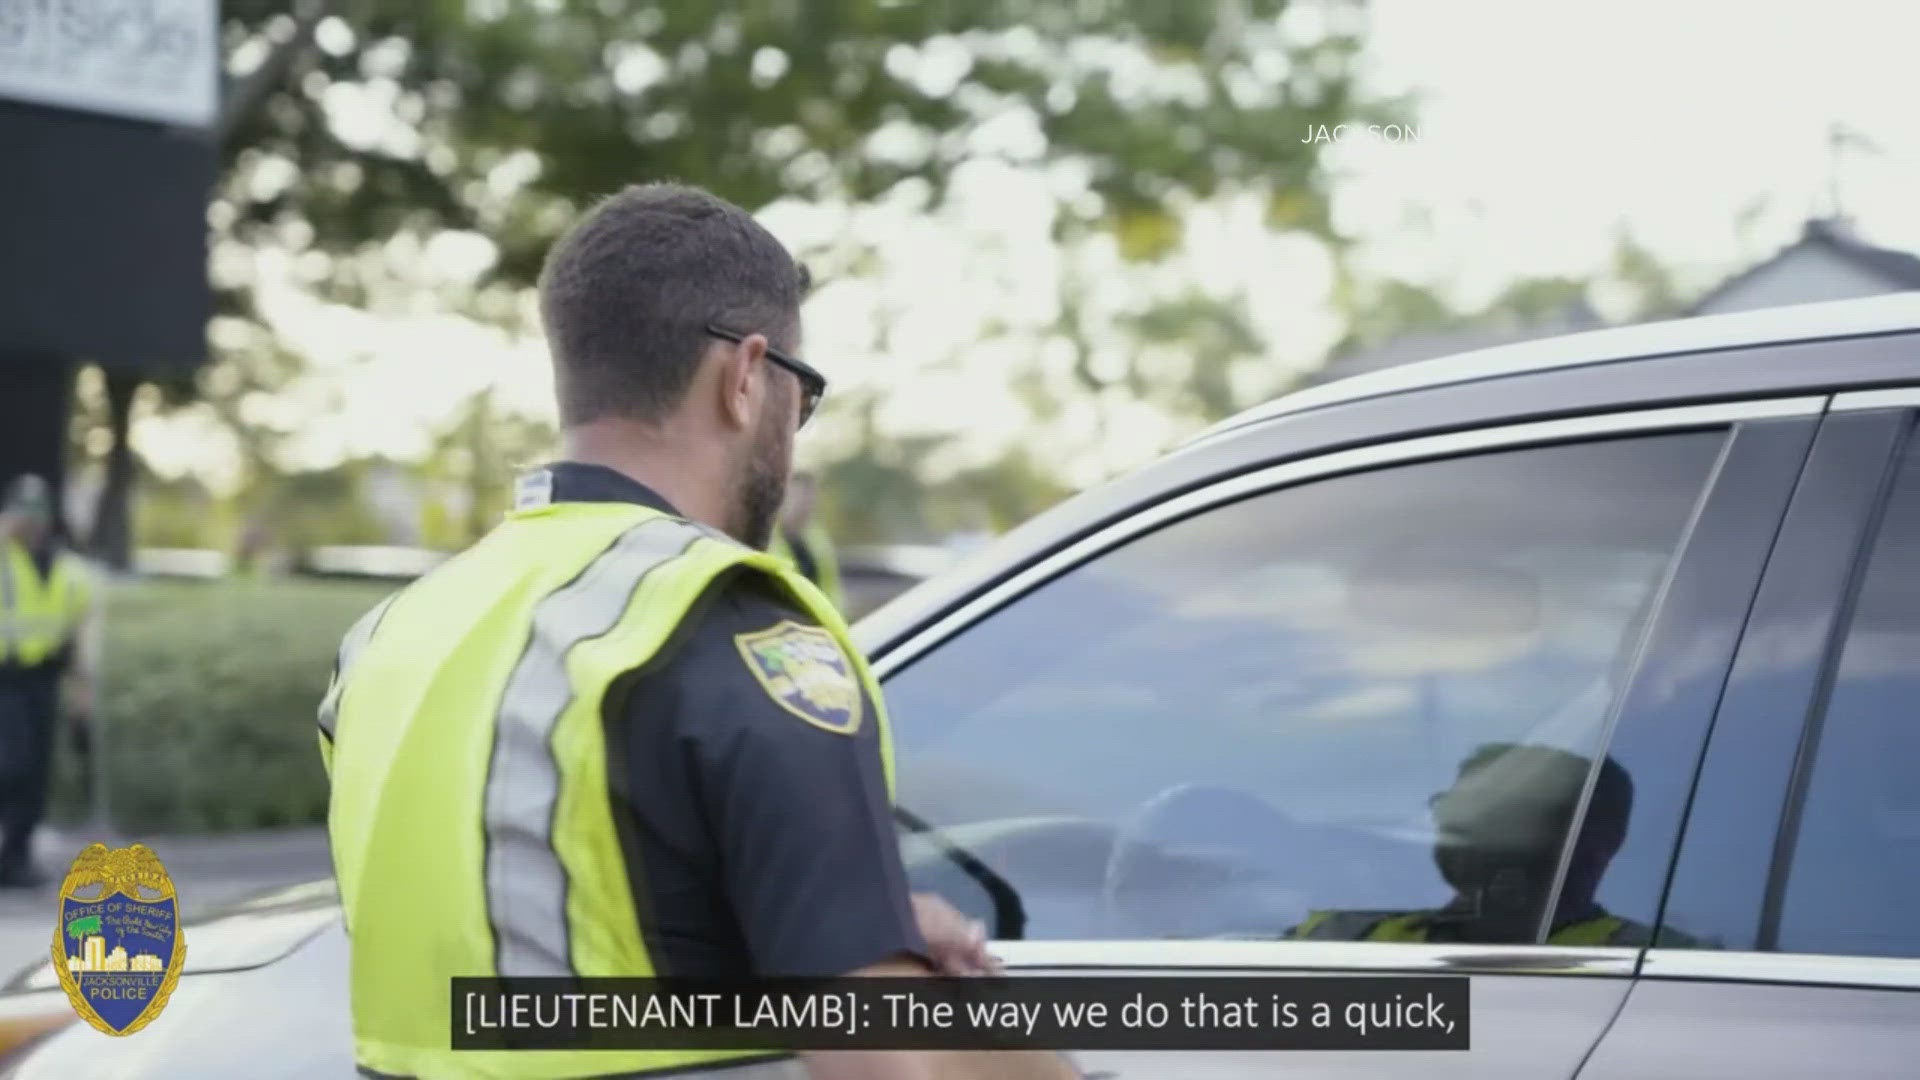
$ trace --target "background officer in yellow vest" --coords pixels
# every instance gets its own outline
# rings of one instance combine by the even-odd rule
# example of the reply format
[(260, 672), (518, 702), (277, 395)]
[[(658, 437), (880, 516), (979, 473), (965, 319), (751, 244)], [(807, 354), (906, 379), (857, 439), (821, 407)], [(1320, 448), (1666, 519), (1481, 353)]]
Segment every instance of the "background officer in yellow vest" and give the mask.
[(328, 828), (351, 948), (352, 1009), (358, 1062), (369, 1075), (429, 1077), (646, 1076), (872, 1078), (1074, 1075), (1057, 1055), (804, 1054), (685, 1051), (451, 1051), (449, 979), (458, 976), (743, 976), (970, 973), (991, 969), (980, 928), (937, 899), (909, 894), (890, 815), (892, 759), (883, 699), (832, 604), (787, 564), (765, 553), (786, 486), (794, 435), (819, 402), (825, 380), (797, 358), (805, 272), (772, 236), (738, 208), (692, 188), (632, 187), (602, 202), (552, 250), (542, 280), (542, 310), (556, 377), (566, 459), (525, 476), (509, 517), (474, 546), (380, 604), (346, 635), (320, 716), (320, 744), (332, 781)]
[(52, 492), (44, 479), (30, 474), (13, 478), (0, 501), (0, 887), (31, 887), (43, 883), (44, 875), (31, 862), (31, 840), (45, 808), (57, 716), (61, 709), (62, 676), (70, 673), (68, 706), (77, 717), (91, 710), (92, 690), (87, 663), (93, 652), (83, 640), (92, 596), (88, 576), (80, 560), (57, 543)]
[(770, 553), (789, 562), (805, 577), (814, 583), (836, 606), (845, 609), (837, 554), (831, 536), (815, 516), (818, 490), (817, 479), (811, 472), (794, 473), (789, 483), (777, 526), (768, 549)]

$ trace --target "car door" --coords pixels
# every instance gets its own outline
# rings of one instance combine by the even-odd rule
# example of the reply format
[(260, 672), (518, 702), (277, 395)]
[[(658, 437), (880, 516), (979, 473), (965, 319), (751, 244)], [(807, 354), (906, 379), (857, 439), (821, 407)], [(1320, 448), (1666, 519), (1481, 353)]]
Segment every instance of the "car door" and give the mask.
[(1821, 431), (1772, 558), (1711, 736), (1658, 938), (1621, 1015), (1581, 1075), (1582, 1079), (1724, 1076), (1751, 1078), (1914, 1076), (1920, 1064), (1920, 441), (1913, 430), (1920, 389), (1839, 394)]
[(1238, 475), (1145, 509), (1022, 571), (880, 657), (896, 732), (905, 857), (915, 882), (994, 922), (997, 951), (1015, 973), (1440, 972), (1473, 974), (1474, 1047), (1468, 1054), (1081, 1053), (1082, 1065), (1108, 1076), (1254, 1077), (1293, 1067), (1328, 1076), (1571, 1076), (1622, 1004), (1662, 893), (1686, 797), (1736, 638), (1824, 399), (1812, 397), (1646, 411), (1508, 426), (1360, 448)]

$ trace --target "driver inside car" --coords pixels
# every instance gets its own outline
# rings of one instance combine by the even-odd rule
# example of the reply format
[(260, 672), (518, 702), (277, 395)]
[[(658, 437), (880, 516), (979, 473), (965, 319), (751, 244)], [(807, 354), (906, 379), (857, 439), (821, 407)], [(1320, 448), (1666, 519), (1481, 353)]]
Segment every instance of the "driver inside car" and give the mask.
[[(1460, 766), (1453, 785), (1430, 800), (1436, 829), (1435, 864), (1455, 895), (1440, 908), (1405, 911), (1317, 910), (1288, 933), (1289, 938), (1312, 940), (1522, 944), (1534, 942), (1592, 764), (1592, 759), (1553, 747), (1494, 742), (1477, 748)], [(1644, 946), (1652, 936), (1646, 926), (1609, 914), (1594, 899), (1600, 880), (1624, 840), (1633, 798), (1632, 782), (1624, 769), (1610, 757), (1602, 761), (1580, 835), (1569, 860), (1548, 944), (1575, 946)]]

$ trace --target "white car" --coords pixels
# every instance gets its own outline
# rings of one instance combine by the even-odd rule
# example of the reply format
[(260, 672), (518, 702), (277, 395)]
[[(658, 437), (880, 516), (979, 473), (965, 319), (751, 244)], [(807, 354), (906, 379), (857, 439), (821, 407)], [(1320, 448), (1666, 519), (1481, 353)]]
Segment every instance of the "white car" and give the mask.
[[(1920, 752), (1920, 303), (1919, 293), (1599, 331), (1392, 369), (1292, 395), (1225, 422), (1152, 466), (1071, 500), (861, 623), (896, 722), (903, 847), (915, 882), (992, 921), (1009, 970), (1030, 973), (1454, 973), (1472, 977), (1473, 1045), (1467, 1052), (1081, 1052), (1079, 1063), (1102, 1077), (1780, 1078), (1913, 1076), (1920, 1071)], [(0, 998), (0, 1031), (39, 1032), (0, 1074), (19, 1079), (349, 1076), (345, 939), (323, 892), (277, 896), (190, 932), (189, 971), (163, 1017), (135, 1039), (108, 1040), (75, 1023), (44, 966)]]

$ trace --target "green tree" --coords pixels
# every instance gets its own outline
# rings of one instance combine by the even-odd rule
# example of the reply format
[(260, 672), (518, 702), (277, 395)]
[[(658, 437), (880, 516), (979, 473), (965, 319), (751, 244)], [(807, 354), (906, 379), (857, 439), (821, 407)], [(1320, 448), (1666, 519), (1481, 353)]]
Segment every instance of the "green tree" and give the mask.
[(97, 935), (101, 933), (101, 918), (97, 915), (74, 918), (67, 925), (67, 934), (77, 941), (89, 935)]
[[(1334, 357), (1381, 346), (1403, 336), (1425, 332), (1480, 327), (1519, 332), (1534, 330), (1562, 330), (1568, 322), (1581, 322), (1576, 316), (1590, 315), (1589, 296), (1596, 287), (1611, 280), (1605, 271), (1586, 277), (1551, 276), (1525, 277), (1513, 280), (1484, 305), (1474, 310), (1457, 306), (1433, 287), (1401, 279), (1350, 281), (1340, 290), (1339, 303), (1347, 320), (1347, 331), (1329, 352)], [(1658, 268), (1648, 261), (1649, 270)]]
[(1421, 284), (1394, 278), (1367, 280), (1347, 275), (1336, 284), (1334, 303), (1346, 319), (1347, 331), (1329, 350), (1329, 356), (1339, 357), (1358, 350), (1374, 348), (1409, 333), (1462, 326), (1470, 317), (1455, 308), (1435, 290)]
[(468, 399), (437, 438), (418, 471), (423, 482), (458, 492), (456, 513), (435, 499), (426, 508), (428, 519), (422, 523), (423, 540), (433, 547), (460, 548), (477, 539), (497, 522), (510, 505), (513, 479), (522, 468), (551, 459), (557, 454), (557, 434), (551, 425), (498, 410), (491, 390), (482, 390)]
[(1473, 317), (1475, 322), (1505, 326), (1516, 329), (1548, 324), (1565, 317), (1570, 310), (1587, 304), (1591, 281), (1561, 276), (1524, 277), (1509, 283), (1487, 306)]
[[(217, 222), (227, 237), (339, 255), (442, 229), (478, 230), (497, 247), (494, 276), (511, 284), (531, 282), (547, 245), (583, 203), (635, 180), (673, 178), (710, 187), (752, 209), (782, 197), (863, 201), (911, 178), (940, 191), (958, 166), (978, 158), (1073, 164), (1093, 197), (1074, 201), (1071, 223), (1115, 227), (1136, 255), (1161, 251), (1178, 228), (1173, 203), (1230, 189), (1265, 190), (1288, 226), (1327, 231), (1319, 145), (1299, 141), (1305, 125), (1393, 114), (1387, 105), (1363, 99), (1352, 78), (1363, 7), (1355, 0), (1328, 3), (1002, 0), (749, 0), (722, 6), (699, 0), (412, 0), (337, 0), (334, 14), (310, 24), (267, 0), (228, 3), (228, 39), (235, 51), (259, 56), (310, 26), (315, 44), (235, 127)], [(379, 267), (309, 259), (314, 282), (349, 293), (378, 284)]]
[(924, 461), (937, 447), (937, 441), (930, 438), (881, 443), (878, 453), (860, 454), (833, 462), (821, 469), (820, 519), (839, 543), (935, 542), (957, 532), (1003, 531), (1050, 507), (1070, 493), (1047, 467), (1026, 451), (1016, 449), (982, 465), (963, 469), (929, 483)]
[(1616, 243), (1610, 277), (1625, 291), (1630, 306), (1626, 316), (1631, 322), (1677, 317), (1685, 313), (1688, 303), (1697, 298), (1681, 285), (1673, 271), (1627, 233), (1622, 232)]
[[(1106, 445), (1116, 432), (1131, 433), (1117, 407), (1146, 402), (1190, 431), (1282, 390), (1285, 380), (1260, 368), (1269, 358), (1263, 341), (1253, 327), (1244, 297), (1217, 297), (1189, 287), (1162, 294), (1145, 293), (1117, 312), (1091, 303), (1090, 282), (1069, 277), (1057, 331), (1071, 349), (1071, 380), (1065, 385), (1039, 383), (1023, 392), (1039, 419), (1063, 412), (1065, 401), (1040, 402), (1050, 391), (1058, 400), (1072, 394), (1093, 403), (1101, 443)], [(1122, 461), (1105, 461), (1104, 470), (1132, 465), (1164, 447), (1133, 444)]]
[[(240, 407), (299, 378), (298, 364), (263, 331), (255, 253), (276, 252), (296, 283), (330, 299), (372, 309), (428, 303), (519, 328), (525, 296), (550, 241), (592, 200), (633, 181), (670, 178), (700, 184), (756, 210), (781, 197), (856, 204), (912, 185), (936, 206), (953, 176), (972, 161), (1013, 161), (1062, 191), (1054, 230), (1063, 241), (1110, 233), (1129, 259), (1152, 261), (1173, 252), (1181, 236), (1181, 206), (1230, 192), (1265, 198), (1272, 226), (1331, 237), (1320, 145), (1299, 140), (1307, 125), (1399, 117), (1405, 104), (1368, 98), (1355, 83), (1363, 0), (1086, 0), (749, 0), (722, 6), (699, 0), (227, 0), (224, 33), (235, 71), (224, 177), (211, 212), (223, 328), (198, 390), (238, 434), (259, 425)], [(1136, 322), (1162, 349), (1209, 349), (1175, 396), (1209, 414), (1225, 401), (1218, 317), (1144, 312)], [(241, 438), (250, 473), (273, 471), (272, 432)], [(430, 245), (462, 237), (469, 263), (460, 273), (436, 270)]]

